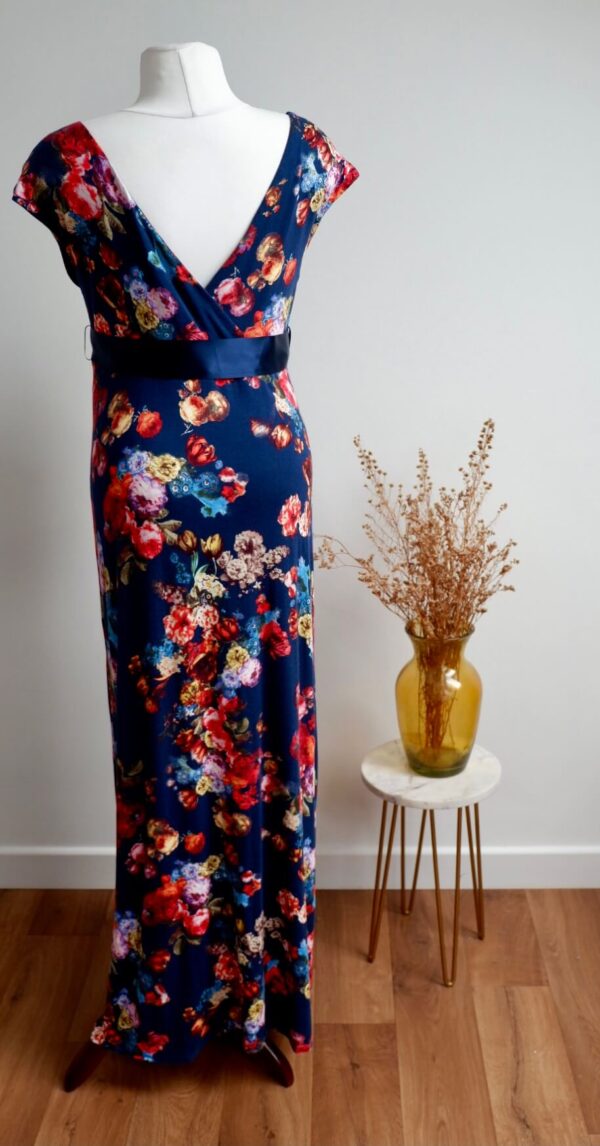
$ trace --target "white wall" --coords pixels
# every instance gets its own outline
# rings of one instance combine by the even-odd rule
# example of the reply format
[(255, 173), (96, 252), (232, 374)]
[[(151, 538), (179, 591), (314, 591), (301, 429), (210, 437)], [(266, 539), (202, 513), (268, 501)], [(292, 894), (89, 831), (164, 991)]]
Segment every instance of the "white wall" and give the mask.
[[(367, 549), (360, 523), (367, 499), (352, 439), (358, 431), (393, 478), (412, 484), (419, 445), (428, 452), (436, 483), (454, 484), (486, 416), (497, 421), (489, 510), (508, 500), (499, 537), (517, 539), (516, 593), (494, 597), (468, 648), (485, 684), (478, 739), (504, 762), (504, 783), (481, 809), (488, 886), (600, 884), (598, 713), (600, 705), (598, 564), (600, 557), (599, 473), (600, 421), (598, 326), (600, 274), (600, 5), (589, 0), (427, 3), (261, 0), (260, 4), (137, 3), (96, 5), (67, 2), (47, 6), (38, 2), (4, 15), (3, 280), (3, 379), (1, 431), (2, 777), (0, 885), (113, 886), (114, 803), (103, 649), (88, 486), (92, 372), (82, 353), (84, 302), (66, 276), (53, 237), (10, 202), (10, 192), (29, 148), (50, 129), (127, 105), (136, 97), (139, 53), (153, 43), (201, 38), (219, 47), (232, 87), (249, 102), (311, 116), (358, 167), (362, 176), (330, 213), (307, 254), (295, 303), (292, 374), (312, 443), (315, 473), (315, 532), (332, 532), (356, 549)], [(318, 885), (370, 886), (380, 810), (359, 780), (359, 762), (367, 748), (397, 735), (392, 685), (411, 648), (402, 627), (347, 570), (316, 571), (316, 661), (319, 726)], [(440, 816), (439, 841), (452, 844), (453, 824)]]

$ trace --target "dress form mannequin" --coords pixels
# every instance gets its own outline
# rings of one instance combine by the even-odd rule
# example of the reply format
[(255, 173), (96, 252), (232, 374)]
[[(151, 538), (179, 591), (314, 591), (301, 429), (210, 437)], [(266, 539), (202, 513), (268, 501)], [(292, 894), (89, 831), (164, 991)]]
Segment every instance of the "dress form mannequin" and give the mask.
[[(207, 61), (206, 69), (189, 69), (182, 46), (153, 51), (142, 62), (142, 91), (137, 104), (89, 127), (79, 119), (48, 132), (31, 147), (12, 190), (12, 200), (45, 226), (57, 242), (66, 272), (82, 296), (90, 323), (92, 396), (89, 483), (104, 644), (115, 801), (115, 882), (104, 997), (87, 1040), (66, 1071), (65, 1090), (78, 1086), (106, 1053), (173, 1065), (193, 1062), (219, 1036), (269, 1063), (285, 1086), (294, 1078), (275, 1037), (278, 1033), (297, 1054), (312, 1050), (316, 867), (317, 730), (313, 632), (312, 449), (288, 368), (292, 311), (305, 252), (324, 216), (360, 173), (317, 123), (288, 109), (285, 129), (251, 189), (247, 171), (257, 170), (257, 146), (249, 128), (259, 120), (275, 114), (241, 107), (224, 81), (218, 53), (191, 44), (191, 57)], [(241, 210), (203, 274), (191, 248), (192, 237), (203, 252), (233, 210)], [(231, 117), (228, 152), (218, 128)], [(209, 182), (213, 152), (223, 173)]]
[(106, 154), (127, 191), (201, 284), (207, 283), (247, 228), (283, 152), (290, 127), (287, 114), (253, 107), (238, 99), (229, 86), (218, 51), (208, 44), (192, 42), (151, 47), (142, 52), (140, 67), (140, 90), (137, 100), (127, 109), (90, 119), (85, 124)]

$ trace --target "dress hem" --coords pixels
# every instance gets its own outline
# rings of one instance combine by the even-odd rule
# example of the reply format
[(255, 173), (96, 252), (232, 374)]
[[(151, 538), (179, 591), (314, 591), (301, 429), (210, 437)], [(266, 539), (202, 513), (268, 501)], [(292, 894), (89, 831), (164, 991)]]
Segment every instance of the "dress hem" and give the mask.
[[(211, 1042), (216, 1041), (226, 1042), (241, 1034), (241, 1029), (236, 1031), (222, 1032), (213, 1032), (206, 1035), (195, 1049), (194, 1053), (186, 1056), (176, 1057), (164, 1057), (148, 1055), (139, 1052), (127, 1050), (124, 1046), (108, 1041), (98, 1043), (90, 1035), (87, 1040), (98, 1048), (112, 1052), (136, 1061), (156, 1065), (177, 1066), (190, 1064), (196, 1061)], [(275, 1025), (271, 1025), (268, 1032), (257, 1046), (250, 1048), (244, 1045), (243, 1040), (238, 1049), (244, 1054), (252, 1055), (260, 1053), (264, 1050), (269, 1036), (273, 1031), (286, 1039), (290, 1050), (296, 1055), (304, 1054), (313, 1050), (313, 1042), (302, 1044), (295, 1044), (287, 1031)]]

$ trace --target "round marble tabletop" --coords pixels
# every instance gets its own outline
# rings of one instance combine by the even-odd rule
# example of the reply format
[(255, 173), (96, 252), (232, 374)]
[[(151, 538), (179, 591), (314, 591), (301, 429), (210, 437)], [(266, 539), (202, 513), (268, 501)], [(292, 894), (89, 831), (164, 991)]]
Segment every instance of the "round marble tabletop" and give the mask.
[(362, 779), (367, 787), (382, 799), (398, 804), (421, 809), (448, 809), (471, 805), (488, 796), (499, 784), (501, 776), (501, 765), (497, 758), (479, 744), (475, 744), (465, 768), (455, 776), (430, 778), (417, 774), (409, 766), (401, 739), (397, 738), (380, 745), (368, 752), (361, 764)]

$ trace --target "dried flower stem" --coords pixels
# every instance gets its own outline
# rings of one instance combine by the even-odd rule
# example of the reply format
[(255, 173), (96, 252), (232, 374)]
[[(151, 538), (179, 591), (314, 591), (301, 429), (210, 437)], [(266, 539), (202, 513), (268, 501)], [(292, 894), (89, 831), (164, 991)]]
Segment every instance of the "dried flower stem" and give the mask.
[(493, 419), (485, 420), (476, 447), (470, 454), (466, 467), (458, 467), (463, 479), (461, 489), (441, 487), (434, 502), (428, 460), (422, 448), (418, 452), (417, 479), (412, 492), (404, 493), (402, 485), (389, 481), (385, 470), (378, 464), (372, 451), (363, 447), (358, 434), (353, 439), (365, 477), (370, 509), (366, 512), (363, 529), (376, 550), (363, 557), (353, 555), (345, 544), (327, 533), (317, 535), (321, 542), (314, 555), (320, 568), (348, 565), (358, 568), (358, 578), (390, 611), (403, 617), (416, 636), (444, 638), (458, 637), (471, 629), (477, 617), (486, 612), (486, 603), (497, 591), (514, 591), (514, 586), (503, 582), (512, 567), (519, 563), (509, 552), (516, 543), (512, 538), (500, 548), (494, 536), (494, 526), (508, 503), (502, 503), (493, 518), (486, 522), (481, 515), (482, 502), (493, 485), (486, 478), (495, 429)]

